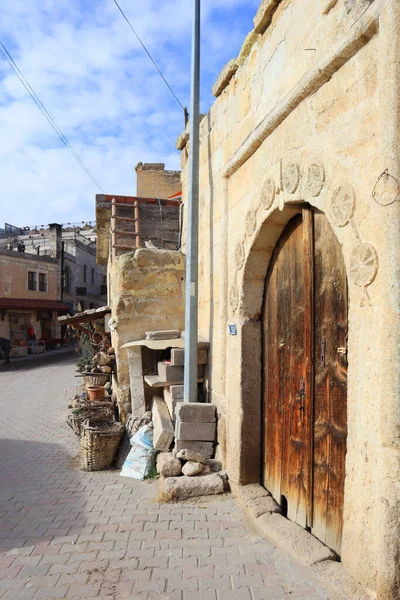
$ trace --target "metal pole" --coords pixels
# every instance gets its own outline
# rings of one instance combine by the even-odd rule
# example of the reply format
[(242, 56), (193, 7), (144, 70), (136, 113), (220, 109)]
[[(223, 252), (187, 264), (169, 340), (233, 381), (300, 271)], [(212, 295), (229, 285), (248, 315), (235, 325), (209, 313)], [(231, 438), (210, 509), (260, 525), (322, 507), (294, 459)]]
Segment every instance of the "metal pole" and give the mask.
[(63, 301), (64, 297), (65, 274), (64, 275), (65, 249), (65, 243), (66, 242), (62, 241), (61, 248), (61, 292), (60, 296), (61, 302)]
[(199, 186), (199, 118), (200, 96), (200, 0), (194, 0), (194, 15), (192, 49), (191, 100), (189, 142), (189, 169), (188, 198), (186, 260), (186, 289), (185, 312), (185, 344), (184, 377), (184, 402), (197, 402), (198, 397), (197, 374), (198, 332), (198, 208)]

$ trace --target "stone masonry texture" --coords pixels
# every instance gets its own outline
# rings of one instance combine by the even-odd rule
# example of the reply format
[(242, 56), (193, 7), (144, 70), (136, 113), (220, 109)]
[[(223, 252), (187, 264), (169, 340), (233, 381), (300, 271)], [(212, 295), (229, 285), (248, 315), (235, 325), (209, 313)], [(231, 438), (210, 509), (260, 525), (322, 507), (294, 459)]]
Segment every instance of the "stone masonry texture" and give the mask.
[(37, 600), (58, 598), (80, 600), (108, 599), (161, 600), (273, 600), (301, 598), (324, 600), (335, 598), (305, 567), (300, 566), (269, 542), (249, 532), (231, 495), (191, 500), (179, 503), (159, 504), (155, 501), (159, 485), (157, 481), (140, 482), (120, 477), (118, 471), (86, 473), (79, 470), (78, 440), (65, 423), (67, 401), (76, 390), (75, 368), (76, 354), (54, 357), (42, 356), (34, 361), (13, 361), (7, 369), (0, 363), (0, 386), (4, 408), (1, 413), (0, 522), (0, 600)]

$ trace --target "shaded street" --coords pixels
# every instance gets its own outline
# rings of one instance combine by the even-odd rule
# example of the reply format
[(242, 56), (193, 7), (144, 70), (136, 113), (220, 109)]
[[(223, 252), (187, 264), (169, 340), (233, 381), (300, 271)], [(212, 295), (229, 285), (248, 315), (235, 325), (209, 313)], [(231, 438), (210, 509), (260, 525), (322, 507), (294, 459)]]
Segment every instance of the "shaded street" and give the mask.
[(76, 390), (75, 367), (76, 355), (72, 353), (41, 357), (33, 361), (13, 361), (7, 369), (0, 363), (1, 414), (0, 535), (0, 600), (20, 600), (62, 598), (87, 600), (98, 598), (113, 600), (128, 598), (151, 600), (273, 600), (300, 598), (324, 600), (336, 597), (323, 588), (308, 569), (299, 565), (270, 543), (249, 532), (231, 495), (170, 504), (156, 504), (158, 483), (153, 481), (138, 482), (120, 477), (118, 471), (86, 473), (79, 470), (79, 441), (65, 423), (67, 402)]

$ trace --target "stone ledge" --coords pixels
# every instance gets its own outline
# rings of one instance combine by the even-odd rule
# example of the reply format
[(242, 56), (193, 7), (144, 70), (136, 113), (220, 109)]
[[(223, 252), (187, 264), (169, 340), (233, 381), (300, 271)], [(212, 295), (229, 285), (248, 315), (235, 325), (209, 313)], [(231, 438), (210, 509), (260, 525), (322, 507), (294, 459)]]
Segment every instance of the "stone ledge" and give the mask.
[(189, 132), (185, 129), (178, 137), (176, 141), (176, 149), (179, 150), (183, 150), (187, 144), (187, 143), (189, 139)]
[(215, 83), (212, 88), (212, 92), (215, 97), (218, 97), (227, 86), (233, 76), (237, 70), (239, 66), (236, 59), (231, 59), (223, 68)]
[(255, 32), (259, 34), (263, 34), (269, 25), (270, 25), (273, 14), (275, 11), (281, 0), (263, 0), (261, 3), (253, 20)]
[(240, 52), (236, 60), (238, 67), (242, 66), (248, 57), (250, 53), (252, 48), (258, 39), (260, 35), (253, 30), (246, 36)]
[(262, 536), (268, 538), (302, 563), (308, 567), (323, 561), (336, 561), (336, 554), (315, 537), (300, 526), (287, 519), (276, 511), (274, 502), (268, 491), (259, 484), (251, 484), (247, 486), (239, 486), (231, 484), (234, 495), (243, 511)]

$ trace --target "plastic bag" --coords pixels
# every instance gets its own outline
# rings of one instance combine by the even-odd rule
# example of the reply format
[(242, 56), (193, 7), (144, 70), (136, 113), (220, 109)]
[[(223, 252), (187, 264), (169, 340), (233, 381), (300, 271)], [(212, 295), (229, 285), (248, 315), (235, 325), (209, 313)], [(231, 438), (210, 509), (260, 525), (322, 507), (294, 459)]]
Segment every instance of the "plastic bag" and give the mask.
[(154, 461), (156, 453), (152, 443), (153, 439), (153, 427), (152, 423), (148, 423), (140, 428), (130, 440), (130, 442), (132, 447), (123, 465), (120, 475), (123, 476), (141, 480), (145, 479), (154, 465)]

